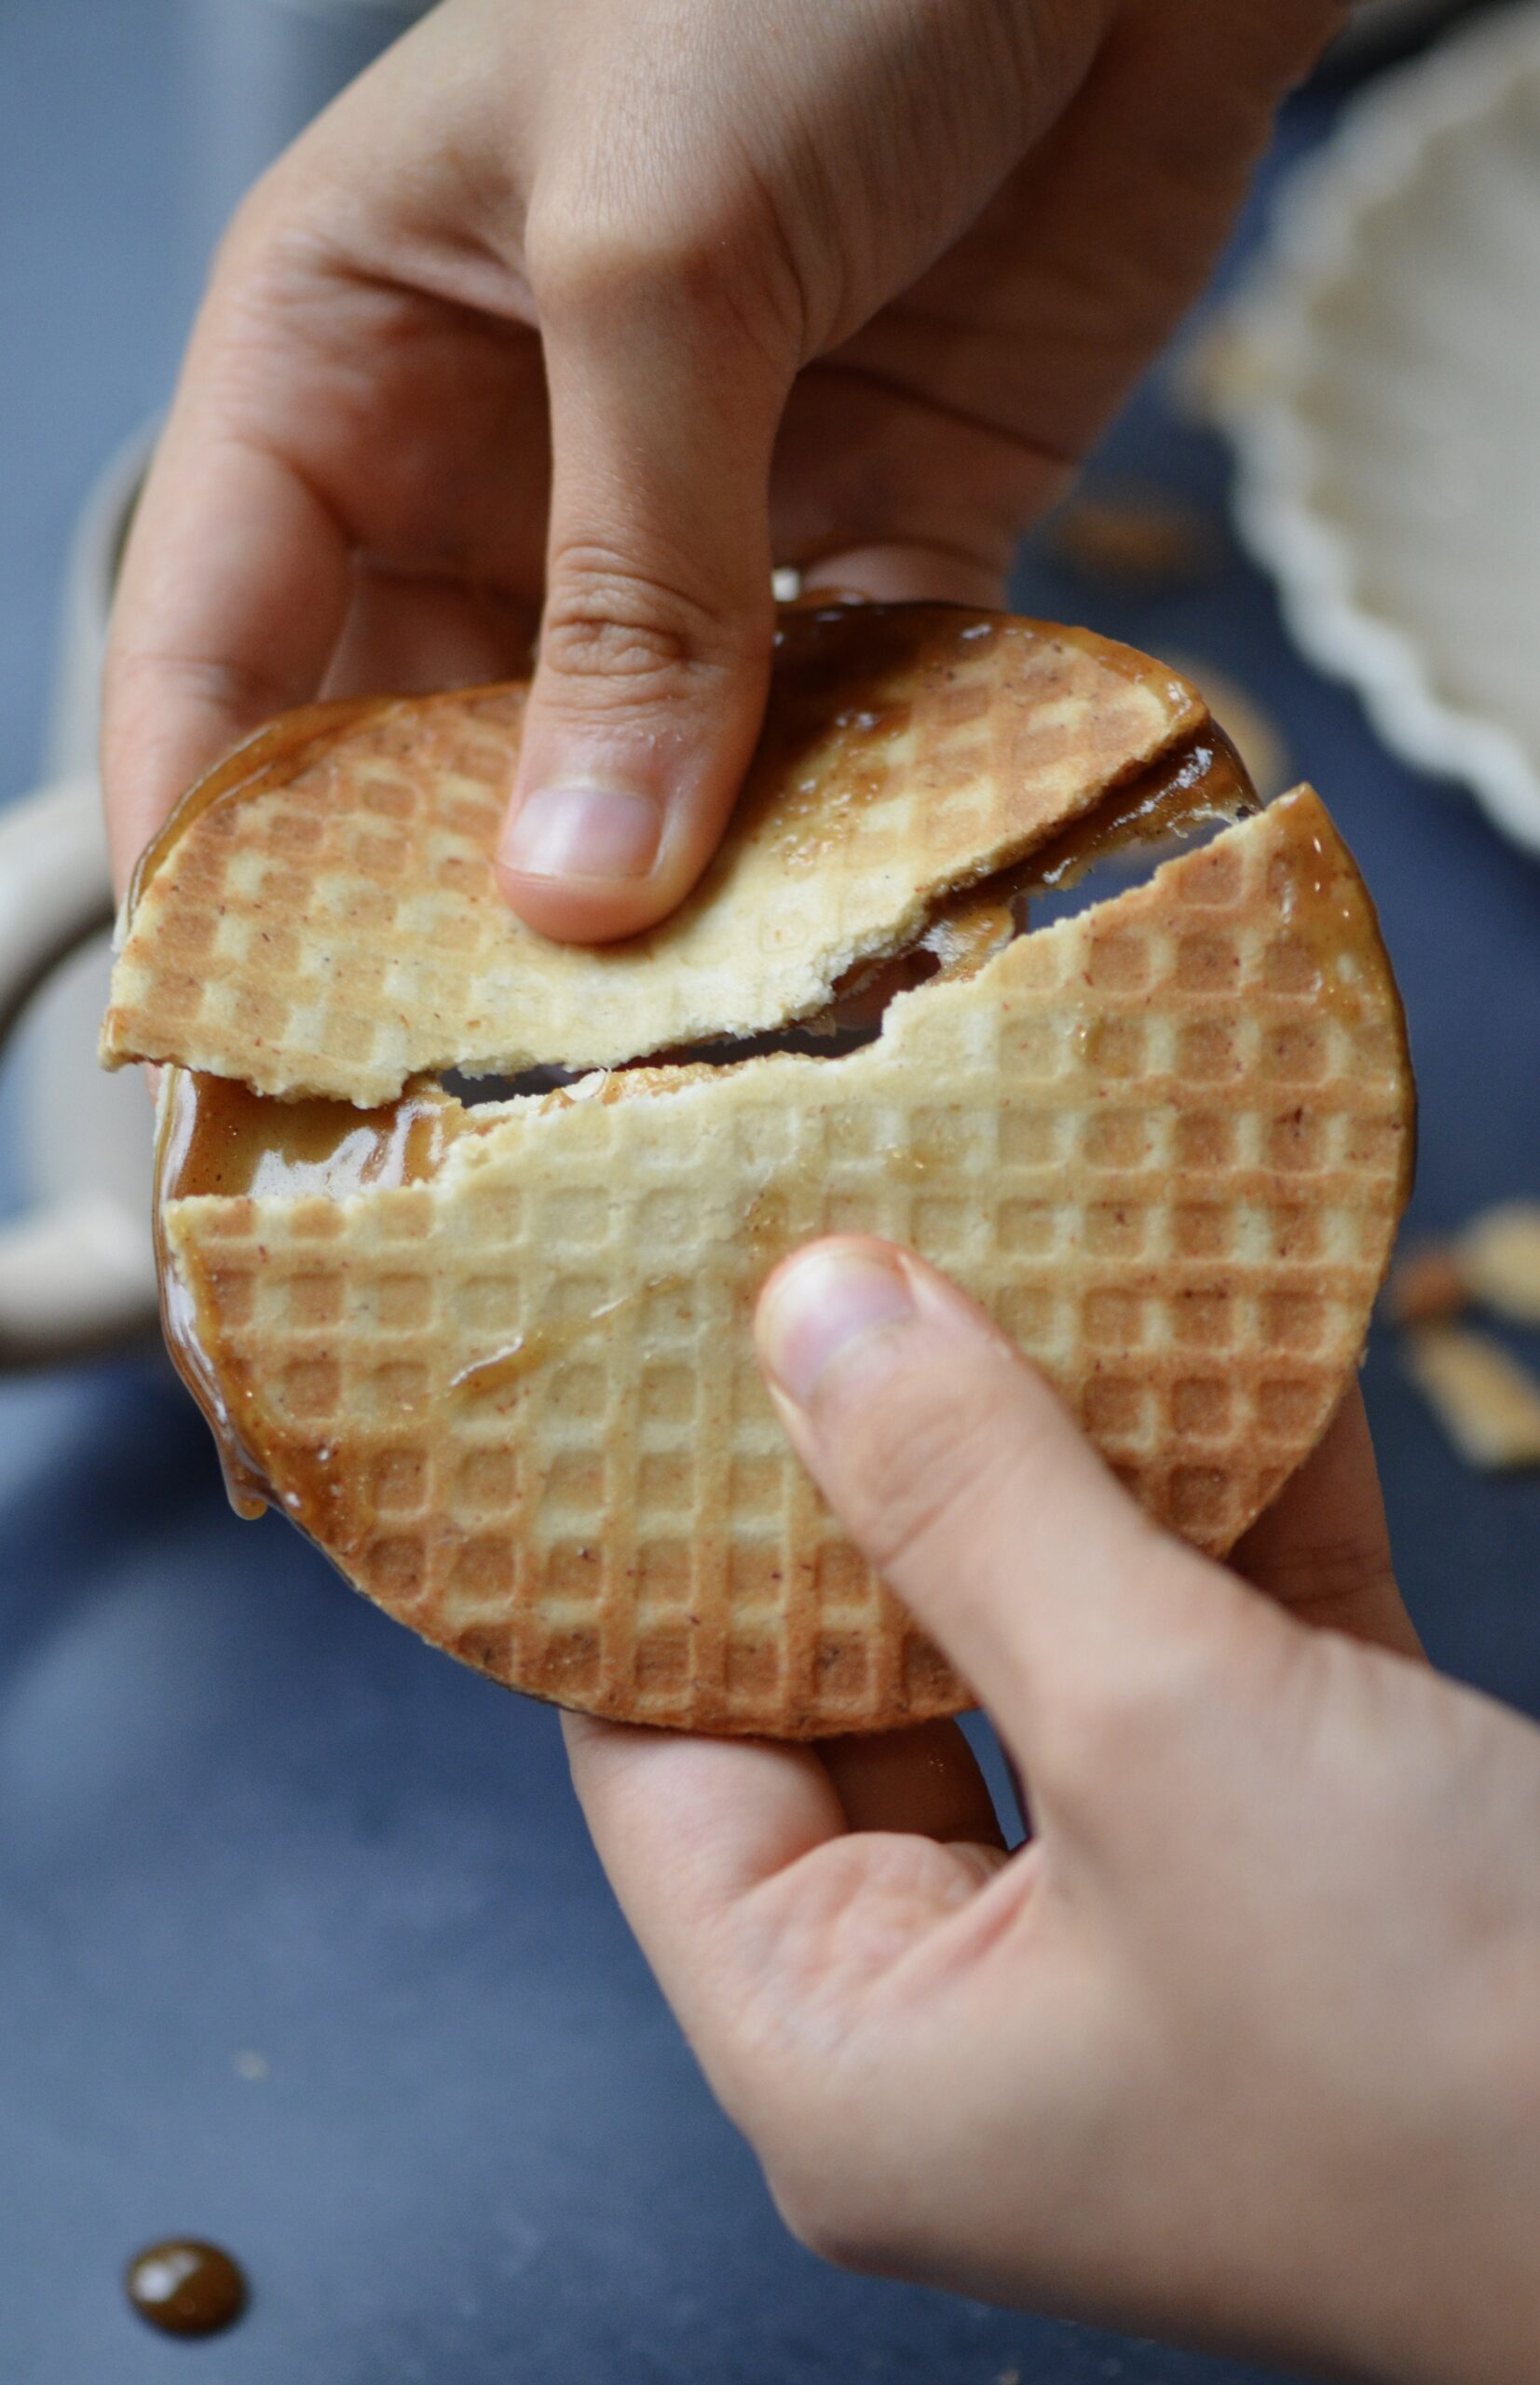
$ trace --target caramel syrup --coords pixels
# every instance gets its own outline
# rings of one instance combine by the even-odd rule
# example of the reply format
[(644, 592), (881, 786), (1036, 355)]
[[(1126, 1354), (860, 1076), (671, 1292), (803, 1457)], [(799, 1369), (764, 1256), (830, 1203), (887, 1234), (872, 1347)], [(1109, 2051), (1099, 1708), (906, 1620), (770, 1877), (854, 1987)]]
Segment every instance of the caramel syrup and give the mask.
[(248, 2286), (240, 2268), (225, 2250), (199, 2239), (170, 2239), (146, 2248), (131, 2260), (125, 2274), (125, 2288), (131, 2304), (146, 2322), (164, 2333), (187, 2337), (207, 2336), (228, 2327), (241, 2315), (248, 2302)]
[(567, 1353), (603, 1325), (653, 1296), (684, 1290), (689, 1279), (680, 1274), (652, 1277), (635, 1290), (618, 1295), (583, 1315), (525, 1329), (502, 1349), (458, 1370), (450, 1380), (450, 1393), (462, 1397), (482, 1397), (511, 1387)]
[(1095, 868), (1125, 859), (1143, 849), (1190, 838), (1205, 827), (1233, 823), (1261, 808), (1256, 791), (1233, 742), (1211, 721), (1197, 736), (1180, 742), (1026, 856), (943, 900), (920, 935), (906, 951), (856, 963), (836, 981), (827, 1004), (800, 1023), (806, 1031), (827, 1035), (875, 1023), (893, 998), (932, 979), (972, 976), (1026, 926), (1031, 898), (1071, 889)]
[(156, 1146), (155, 1234), (163, 1334), (174, 1364), (213, 1432), (230, 1506), (247, 1520), (259, 1517), (272, 1497), (269, 1479), (242, 1439), (208, 1356), (205, 1327), (195, 1293), (170, 1259), (163, 1224), (168, 1202), (204, 1195), (342, 1198), (366, 1187), (403, 1186), (431, 1179), (448, 1143), (459, 1132), (475, 1131), (475, 1119), (435, 1086), (417, 1083), (393, 1103), (370, 1112), (321, 1098), (287, 1103), (257, 1096), (241, 1083), (170, 1067), (165, 1070)]
[(176, 1069), (167, 1109), (159, 1193), (164, 1201), (202, 1195), (299, 1197), (312, 1193), (338, 1199), (368, 1186), (400, 1186), (431, 1180), (446, 1144), (465, 1124), (466, 1112), (435, 1084), (415, 1083), (394, 1102), (368, 1111), (331, 1099), (278, 1100), (256, 1095), (235, 1081)]

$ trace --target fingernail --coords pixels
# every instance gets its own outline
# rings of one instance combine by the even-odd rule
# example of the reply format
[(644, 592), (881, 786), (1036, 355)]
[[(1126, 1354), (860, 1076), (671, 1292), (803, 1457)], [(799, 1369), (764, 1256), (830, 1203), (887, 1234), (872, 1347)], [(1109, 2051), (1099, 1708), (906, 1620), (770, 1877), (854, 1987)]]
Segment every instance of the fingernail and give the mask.
[(778, 1277), (759, 1315), (758, 1335), (761, 1358), (775, 1385), (796, 1405), (806, 1409), (831, 1364), (864, 1338), (912, 1318), (915, 1308), (906, 1280), (898, 1268), (866, 1250), (820, 1248), (791, 1263)]
[(538, 789), (524, 799), (498, 856), (505, 867), (521, 876), (542, 879), (636, 879), (647, 874), (656, 857), (661, 831), (661, 807), (647, 796), (593, 786), (576, 785)]

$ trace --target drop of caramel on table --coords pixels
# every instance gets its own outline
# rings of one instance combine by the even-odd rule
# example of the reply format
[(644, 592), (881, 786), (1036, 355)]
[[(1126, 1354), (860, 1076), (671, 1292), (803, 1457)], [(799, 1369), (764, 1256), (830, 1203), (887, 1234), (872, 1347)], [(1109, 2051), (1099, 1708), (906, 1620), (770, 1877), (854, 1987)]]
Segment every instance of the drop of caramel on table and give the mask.
[(175, 2238), (146, 2247), (129, 2262), (125, 2278), (126, 2292), (136, 2311), (149, 2324), (164, 2333), (187, 2337), (211, 2335), (230, 2326), (246, 2309), (249, 2289), (241, 2269), (225, 2250), (202, 2240)]

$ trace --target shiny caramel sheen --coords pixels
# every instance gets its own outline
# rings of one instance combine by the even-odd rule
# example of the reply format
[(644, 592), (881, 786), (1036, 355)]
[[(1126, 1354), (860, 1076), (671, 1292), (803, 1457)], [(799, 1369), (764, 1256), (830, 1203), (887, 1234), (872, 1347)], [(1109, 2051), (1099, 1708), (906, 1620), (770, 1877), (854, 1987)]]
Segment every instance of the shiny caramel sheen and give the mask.
[(228, 2327), (243, 2313), (248, 2300), (248, 2285), (239, 2266), (222, 2248), (202, 2240), (175, 2238), (148, 2246), (129, 2263), (124, 2286), (133, 2307), (147, 2323), (162, 2333), (189, 2337), (211, 2335)]

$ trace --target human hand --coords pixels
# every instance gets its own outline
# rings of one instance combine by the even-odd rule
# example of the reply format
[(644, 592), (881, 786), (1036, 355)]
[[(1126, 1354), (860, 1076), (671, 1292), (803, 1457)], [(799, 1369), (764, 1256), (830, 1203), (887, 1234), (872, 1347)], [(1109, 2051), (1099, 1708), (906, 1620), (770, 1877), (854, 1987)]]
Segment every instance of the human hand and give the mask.
[(1395, 1588), (1361, 1407), (1355, 1391), (1324, 1443), (1236, 1555), (1271, 1598), (1159, 1532), (1121, 1491), (1045, 1385), (961, 1295), (920, 1261), (879, 1243), (818, 1244), (783, 1264), (759, 1304), (760, 1354), (786, 1429), (850, 1533), (980, 1691), (1026, 1781), (1035, 1836), (1008, 1857), (960, 1735), (948, 1726), (819, 1751), (684, 1738), (568, 1718), (577, 1787), (620, 1898), (725, 2107), (750, 2137), (789, 2225), (830, 2258), (983, 2296), (1402, 2385), (1508, 2385), (1533, 2371), (1540, 2327), (1540, 1732), (1424, 1669)]
[(189, 779), (268, 716), (320, 694), (420, 688), (520, 670), (543, 604), (539, 661), (499, 871), (509, 900), (547, 934), (604, 940), (648, 926), (680, 900), (710, 857), (757, 733), (770, 662), (771, 561), (867, 595), (999, 602), (1013, 546), (1195, 292), (1233, 213), (1277, 99), (1342, 12), (1342, 0), (445, 0), (308, 130), (244, 205), (223, 249), (125, 560), (105, 682), (103, 770), (118, 879)]

